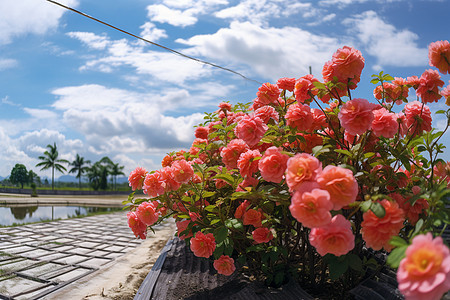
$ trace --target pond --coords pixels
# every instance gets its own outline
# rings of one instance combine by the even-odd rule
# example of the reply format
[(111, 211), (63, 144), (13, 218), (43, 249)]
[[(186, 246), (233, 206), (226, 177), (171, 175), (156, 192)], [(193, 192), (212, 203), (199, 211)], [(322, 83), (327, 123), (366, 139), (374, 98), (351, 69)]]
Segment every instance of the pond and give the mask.
[(37, 206), (9, 205), (9, 206), (0, 206), (0, 226), (6, 226), (30, 223), (51, 220), (66, 219), (76, 217), (85, 216), (91, 213), (112, 212), (123, 210), (119, 207), (97, 207), (75, 206)]

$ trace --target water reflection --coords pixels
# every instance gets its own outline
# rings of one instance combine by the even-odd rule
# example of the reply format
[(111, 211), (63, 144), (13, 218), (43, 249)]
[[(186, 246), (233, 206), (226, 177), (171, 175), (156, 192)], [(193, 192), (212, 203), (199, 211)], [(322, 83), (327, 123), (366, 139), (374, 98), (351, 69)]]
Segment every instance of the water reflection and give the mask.
[(17, 224), (22, 224), (42, 221), (47, 220), (67, 219), (70, 218), (84, 216), (90, 213), (107, 212), (121, 211), (121, 207), (95, 207), (73, 206), (2, 206), (0, 209), (0, 225), (7, 226)]

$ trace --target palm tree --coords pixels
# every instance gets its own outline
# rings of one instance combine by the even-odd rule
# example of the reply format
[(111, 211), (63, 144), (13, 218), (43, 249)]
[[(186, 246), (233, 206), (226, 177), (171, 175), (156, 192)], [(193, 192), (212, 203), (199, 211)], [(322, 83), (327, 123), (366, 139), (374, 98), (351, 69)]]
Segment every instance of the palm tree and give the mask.
[(45, 170), (51, 168), (52, 170), (52, 190), (54, 190), (54, 172), (55, 168), (58, 172), (64, 173), (64, 171), (67, 171), (65, 167), (59, 163), (69, 163), (67, 160), (63, 159), (58, 159), (58, 153), (56, 143), (54, 143), (53, 147), (51, 144), (47, 145), (48, 151), (45, 151), (43, 156), (39, 156), (38, 159), (42, 161), (35, 166), (38, 167), (42, 167), (41, 170)]
[(108, 171), (107, 167), (103, 165), (99, 162), (95, 162), (87, 171), (87, 175), (92, 186), (94, 190), (100, 190), (98, 189), (105, 190), (107, 187), (107, 181)]
[(113, 176), (114, 180), (114, 191), (116, 188), (116, 183), (118, 174), (119, 175), (125, 175), (125, 173), (121, 171), (124, 169), (124, 166), (119, 166), (119, 163), (114, 164), (114, 162), (112, 166), (111, 173), (109, 173)]
[(79, 156), (79, 154), (77, 154), (75, 160), (69, 164), (72, 166), (73, 166), (69, 171), (69, 173), (77, 173), (76, 178), (80, 179), (79, 180), (79, 187), (81, 190), (81, 178), (83, 174), (89, 170), (89, 167), (84, 165), (89, 164), (90, 164), (90, 161), (88, 160), (85, 161), (83, 157)]

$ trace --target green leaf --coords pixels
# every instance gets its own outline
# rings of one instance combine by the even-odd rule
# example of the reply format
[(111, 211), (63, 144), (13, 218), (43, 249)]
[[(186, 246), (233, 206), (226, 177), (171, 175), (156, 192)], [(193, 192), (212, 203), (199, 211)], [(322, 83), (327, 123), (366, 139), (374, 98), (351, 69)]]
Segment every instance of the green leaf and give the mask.
[(331, 259), (329, 263), (330, 279), (335, 280), (342, 276), (348, 269), (349, 265), (349, 264), (348, 260), (344, 258), (343, 260), (336, 258), (335, 259)]
[(415, 229), (413, 233), (412, 232), (412, 237), (413, 237), (419, 233), (422, 228), (423, 224), (424, 224), (424, 220), (423, 219), (419, 219), (416, 224), (415, 227)]
[[(379, 79), (377, 78), (375, 78), (370, 81), (372, 84), (377, 84), (379, 81)], [(371, 76), (375, 76), (377, 75), (373, 75)]]
[(351, 268), (356, 271), (360, 272), (363, 270), (362, 265), (362, 260), (357, 255), (353, 254), (348, 254), (347, 257), (348, 263), (350, 267)]
[(244, 229), (243, 225), (241, 221), (237, 219), (229, 219), (225, 221), (225, 226), (231, 229), (232, 228), (238, 230), (242, 230)]
[(439, 110), (434, 114), (444, 114), (447, 112), (444, 110)]
[(376, 154), (373, 152), (368, 152), (364, 154), (364, 158), (369, 158), (374, 156)]
[(208, 198), (213, 196), (217, 193), (214, 191), (205, 191), (202, 193), (202, 197), (204, 198)]
[(214, 205), (209, 205), (204, 208), (206, 211), (213, 212), (217, 210), (217, 207)]
[(407, 157), (403, 155), (402, 154), (399, 158), (399, 159), (402, 163), (406, 170), (411, 171), (411, 164), (408, 157)]
[(360, 209), (364, 212), (368, 211), (370, 208), (372, 204), (372, 200), (368, 199), (370, 200), (365, 201), (360, 204)]
[(221, 179), (225, 181), (231, 185), (235, 184), (234, 183), (234, 178), (229, 174), (218, 174), (213, 177), (213, 178), (217, 179)]
[(370, 209), (378, 218), (382, 218), (384, 217), (386, 212), (385, 211), (384, 207), (378, 202), (373, 202), (370, 208)]
[(325, 84), (324, 84), (320, 82), (313, 82), (313, 85), (317, 88), (321, 89), (325, 89), (326, 88)]
[(227, 237), (228, 233), (228, 228), (224, 226), (223, 226), (216, 228), (213, 233), (214, 237), (215, 237), (216, 243), (220, 243), (224, 241)]
[(387, 263), (393, 268), (398, 268), (399, 265), (401, 260), (405, 257), (405, 253), (408, 246), (406, 245), (393, 249), (392, 251), (387, 258)]
[(352, 153), (350, 151), (343, 149), (335, 149), (334, 151), (338, 153), (340, 153), (350, 157), (352, 156)]
[(398, 236), (392, 236), (391, 241), (390, 239), (389, 244), (395, 247), (407, 246), (408, 244), (404, 239)]

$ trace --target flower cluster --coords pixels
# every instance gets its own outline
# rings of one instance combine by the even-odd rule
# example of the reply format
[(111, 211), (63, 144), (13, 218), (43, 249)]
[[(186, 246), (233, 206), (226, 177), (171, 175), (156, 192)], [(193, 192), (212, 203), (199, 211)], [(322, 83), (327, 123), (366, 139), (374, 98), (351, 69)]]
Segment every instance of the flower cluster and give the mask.
[[(449, 120), (444, 131), (433, 130), (431, 109), (426, 104), (444, 100), (450, 106), (450, 85), (445, 87), (440, 75), (450, 73), (450, 45), (448, 41), (438, 41), (429, 46), (429, 63), (440, 71), (427, 69), (420, 77), (394, 78), (382, 72), (372, 78), (374, 99), (352, 98), (351, 92), (358, 87), (365, 61), (360, 51), (346, 46), (337, 50), (323, 68), (321, 81), (312, 75), (296, 78), (280, 78), (276, 84), (266, 83), (260, 86), (252, 103), (232, 105), (226, 102), (220, 103), (218, 110), (205, 116), (205, 122), (196, 127), (194, 140), (189, 150), (170, 153), (163, 159), (161, 169), (149, 172), (139, 166), (129, 175), (129, 182), (133, 190), (142, 190), (148, 198), (136, 198), (134, 192), (129, 199), (128, 223), (137, 238), (146, 238), (147, 228), (167, 218), (175, 218), (178, 237), (185, 240), (195, 256), (214, 259), (214, 267), (219, 274), (230, 275), (241, 265), (270, 285), (279, 286), (293, 273), (306, 285), (311, 286), (337, 279), (343, 289), (335, 292), (343, 293), (375, 272), (366, 272), (373, 263), (373, 250), (391, 253), (386, 261), (398, 270), (399, 290), (409, 299), (439, 299), (450, 287), (450, 261), (449, 249), (438, 235), (449, 222), (450, 163), (438, 158), (444, 147), (439, 141), (449, 126), (450, 110), (440, 112)], [(412, 90), (418, 98), (410, 101)]]

